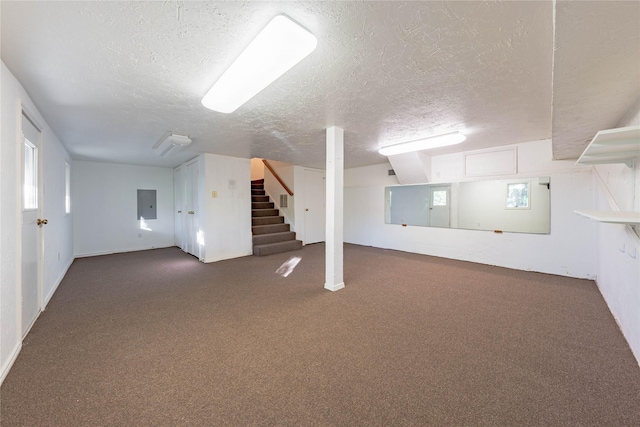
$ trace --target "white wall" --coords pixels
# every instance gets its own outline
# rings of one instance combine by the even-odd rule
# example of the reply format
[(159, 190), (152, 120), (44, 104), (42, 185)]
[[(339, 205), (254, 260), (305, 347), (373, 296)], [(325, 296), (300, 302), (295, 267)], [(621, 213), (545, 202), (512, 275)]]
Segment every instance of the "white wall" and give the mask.
[[(597, 223), (597, 284), (608, 306), (630, 346), (639, 364), (640, 364), (640, 248), (637, 237), (633, 238), (624, 225)], [(599, 189), (596, 196), (596, 210), (612, 210), (603, 190)], [(582, 222), (595, 222), (584, 218)]]
[(1, 83), (0, 91), (1, 95), (0, 191), (0, 261), (0, 381), (4, 379), (21, 348), (21, 297), (20, 284), (21, 276), (20, 253), (21, 225), (20, 175), (19, 126), (22, 106), (27, 109), (42, 129), (42, 181), (45, 185), (40, 214), (50, 222), (43, 229), (44, 244), (43, 251), (43, 278), (42, 289), (45, 306), (54, 293), (73, 259), (72, 240), (72, 214), (65, 214), (64, 210), (65, 188), (64, 184), (65, 160), (70, 161), (70, 156), (37, 109), (22, 86), (2, 62), (0, 71)]
[[(597, 284), (613, 315), (616, 319), (639, 364), (640, 358), (640, 240), (631, 228), (624, 225), (599, 223), (586, 219), (582, 221), (593, 223), (597, 231)], [(596, 210), (615, 210), (640, 211), (640, 155), (635, 158), (636, 168), (630, 168), (624, 165), (600, 165), (595, 167), (594, 180)], [(625, 116), (617, 127), (640, 125), (640, 98), (635, 105)]]
[[(250, 160), (211, 154), (203, 154), (204, 164), (204, 173), (200, 173), (201, 184), (199, 190), (202, 199), (200, 206), (204, 206), (204, 262), (210, 262), (250, 255), (252, 254), (251, 209), (251, 182)], [(215, 190), (217, 197), (212, 197)]]
[[(295, 195), (290, 197), (287, 192), (268, 169), (264, 168), (263, 173), (265, 181), (264, 184), (266, 194), (270, 196), (270, 201), (274, 202), (276, 208), (280, 209), (280, 213), (284, 218), (286, 224), (290, 224), (291, 230), (298, 232), (296, 229), (296, 214), (295, 210), (296, 202), (296, 186), (295, 171), (296, 167), (290, 163), (268, 160), (269, 164), (276, 172), (280, 178)], [(281, 194), (286, 194), (288, 198), (288, 206), (284, 208), (280, 206), (279, 199)]]
[[(74, 161), (72, 167), (72, 198), (74, 215), (73, 230), (74, 252), (77, 257), (174, 246), (173, 168), (153, 167), (79, 161)], [(137, 189), (157, 189), (157, 220), (146, 220), (146, 228), (137, 218)]]
[[(345, 242), (399, 250), (481, 263), (517, 269), (536, 271), (573, 277), (592, 279), (596, 277), (595, 225), (579, 220), (573, 210), (578, 209), (593, 209), (593, 197), (591, 175), (588, 168), (576, 167), (569, 161), (555, 162), (551, 160), (551, 141), (536, 141), (517, 145), (519, 171), (513, 177), (551, 176), (551, 233), (547, 235), (512, 233), (497, 234), (489, 231), (482, 231), (394, 225), (384, 223), (384, 186), (397, 185), (397, 181), (387, 175), (388, 164), (345, 170)], [(454, 182), (469, 179), (464, 176), (464, 153), (431, 157), (434, 182)], [(482, 177), (481, 179), (496, 178), (503, 179), (509, 176), (502, 175), (497, 177)]]
[(250, 162), (251, 172), (251, 181), (256, 180), (263, 179), (265, 174), (264, 173), (264, 164), (260, 158), (252, 158)]
[[(44, 196), (44, 208), (42, 214), (49, 222), (43, 229), (44, 233), (44, 246), (43, 253), (44, 273), (43, 294), (45, 305), (48, 303), (66, 273), (74, 258), (72, 232), (74, 215), (73, 204), (69, 214), (65, 214), (65, 162), (69, 163), (72, 169), (72, 162), (70, 156), (62, 145), (48, 129), (43, 136), (43, 154), (45, 163), (43, 168)], [(46, 143), (48, 138), (54, 142), (50, 144)]]
[(344, 170), (344, 177), (345, 188), (344, 193), (344, 241), (348, 243), (354, 243), (369, 246), (384, 247), (382, 245), (384, 230), (384, 196), (385, 186), (399, 185), (398, 178), (394, 175), (388, 176), (388, 170), (392, 168), (390, 163)]

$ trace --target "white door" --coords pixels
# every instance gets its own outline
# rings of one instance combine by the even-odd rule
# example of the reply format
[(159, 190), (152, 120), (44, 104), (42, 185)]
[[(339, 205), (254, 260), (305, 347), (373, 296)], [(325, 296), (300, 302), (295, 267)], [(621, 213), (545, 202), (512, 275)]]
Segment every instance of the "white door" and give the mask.
[(450, 188), (447, 186), (430, 186), (429, 223), (430, 226), (435, 227), (450, 227)]
[(174, 240), (175, 244), (183, 250), (185, 250), (184, 240), (185, 242), (184, 233), (184, 217), (186, 214), (184, 211), (184, 180), (182, 168), (179, 167), (174, 170)]
[(304, 204), (304, 244), (316, 243), (325, 241), (325, 219), (326, 215), (325, 208), (325, 184), (323, 171), (304, 169), (304, 192), (303, 196)]
[(40, 142), (40, 132), (23, 113), (22, 118), (22, 136), (21, 140), (22, 162), (21, 170), (22, 178), (22, 210), (21, 253), (22, 275), (21, 285), (22, 301), (22, 331), (23, 337), (27, 334), (40, 312), (41, 308), (40, 262), (41, 234), (40, 227), (47, 223), (39, 218), (41, 197), (39, 187), (41, 157)]
[(185, 207), (186, 211), (185, 224), (185, 251), (199, 258), (200, 258), (200, 243), (204, 243), (198, 227), (198, 163), (196, 161), (186, 165), (185, 186)]

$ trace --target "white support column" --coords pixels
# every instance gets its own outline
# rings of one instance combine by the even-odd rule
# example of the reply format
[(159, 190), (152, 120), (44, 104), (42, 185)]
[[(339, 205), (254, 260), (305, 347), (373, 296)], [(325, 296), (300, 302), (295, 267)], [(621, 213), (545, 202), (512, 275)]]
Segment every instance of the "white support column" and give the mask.
[(334, 291), (344, 288), (343, 269), (343, 203), (344, 181), (344, 129), (334, 126), (327, 129), (326, 134), (326, 227), (325, 265), (326, 277), (325, 288), (329, 290)]

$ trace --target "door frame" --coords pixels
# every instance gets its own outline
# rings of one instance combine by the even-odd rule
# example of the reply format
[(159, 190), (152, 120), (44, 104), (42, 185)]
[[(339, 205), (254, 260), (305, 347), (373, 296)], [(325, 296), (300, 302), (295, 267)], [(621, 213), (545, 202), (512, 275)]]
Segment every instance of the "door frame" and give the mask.
[[(185, 190), (183, 199), (184, 205), (184, 210), (188, 211), (184, 221), (184, 230), (186, 238), (185, 248), (188, 250), (184, 251), (196, 257), (201, 261), (205, 260), (202, 255), (203, 248), (198, 239), (198, 232), (200, 229), (200, 222), (202, 218), (200, 215), (200, 173), (201, 163), (198, 157), (184, 164), (184, 168)], [(195, 168), (195, 182), (190, 174), (192, 172), (191, 168)], [(194, 214), (189, 214), (189, 209), (193, 209)], [(189, 195), (186, 187), (190, 188), (191, 193)]]
[(44, 309), (44, 291), (43, 281), (44, 275), (43, 271), (44, 265), (44, 239), (42, 226), (38, 228), (37, 256), (38, 260), (37, 285), (37, 296), (38, 314), (23, 335), (23, 316), (22, 247), (23, 215), (23, 175), (24, 159), (23, 136), (23, 114), (39, 132), (37, 164), (38, 172), (38, 201), (37, 216), (41, 219), (43, 212), (44, 200), (43, 177), (44, 152), (43, 135), (43, 127), (29, 108), (19, 98), (17, 112), (17, 145), (18, 149), (16, 155), (18, 167), (16, 169), (18, 193), (17, 208), (20, 237), (16, 239), (17, 255), (17, 293), (18, 297), (17, 302), (17, 320), (18, 335), (23, 340), (27, 335)]
[[(185, 228), (184, 219), (186, 214), (183, 212), (185, 209), (185, 176), (186, 165), (183, 169), (183, 165), (179, 165), (173, 169), (174, 185), (174, 242), (180, 249), (184, 251), (185, 245)], [(177, 202), (178, 196), (180, 199), (179, 207)]]

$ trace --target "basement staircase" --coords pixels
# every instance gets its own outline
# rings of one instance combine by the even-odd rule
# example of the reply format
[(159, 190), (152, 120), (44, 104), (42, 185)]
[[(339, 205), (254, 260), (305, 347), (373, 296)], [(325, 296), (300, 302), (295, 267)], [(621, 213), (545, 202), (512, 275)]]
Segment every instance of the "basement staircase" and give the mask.
[(295, 232), (291, 231), (289, 224), (284, 224), (284, 217), (279, 215), (279, 211), (274, 207), (274, 203), (269, 201), (269, 196), (265, 194), (264, 185), (264, 179), (251, 181), (252, 209), (253, 254), (257, 256), (262, 256), (295, 250), (302, 248), (302, 242), (296, 239)]

